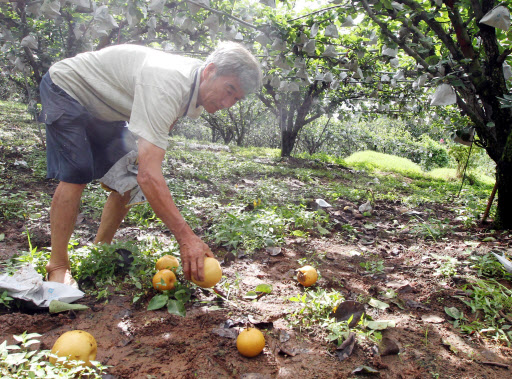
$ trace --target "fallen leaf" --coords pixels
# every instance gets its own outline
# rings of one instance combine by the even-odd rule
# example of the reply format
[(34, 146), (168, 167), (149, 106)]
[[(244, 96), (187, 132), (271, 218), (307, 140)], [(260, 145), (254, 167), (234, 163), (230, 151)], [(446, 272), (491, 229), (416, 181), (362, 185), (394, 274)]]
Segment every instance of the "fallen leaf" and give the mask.
[(407, 306), (411, 308), (416, 308), (420, 309), (429, 310), (431, 309), (429, 307), (424, 305), (421, 303), (411, 300), (407, 300), (406, 303)]
[(422, 315), (421, 317), (422, 321), (436, 324), (441, 323), (445, 321), (445, 319), (439, 316), (435, 315)]
[(346, 340), (338, 347), (336, 353), (340, 361), (344, 361), (346, 359), (350, 356), (352, 352), (356, 342), (355, 333), (350, 333)]
[(279, 337), (279, 341), (282, 343), (287, 342), (290, 338), (290, 334), (286, 331), (284, 330), (280, 330)]
[(365, 374), (379, 374), (379, 371), (372, 368), (368, 366), (358, 366), (354, 371), (353, 369), (352, 374), (358, 375)]
[(257, 373), (246, 373), (242, 375), (239, 377), (242, 379), (270, 379), (272, 378), (268, 375)]
[(373, 330), (383, 330), (388, 328), (389, 327), (395, 327), (396, 323), (392, 320), (381, 320), (379, 321), (368, 321), (366, 324), (367, 327)]
[(458, 350), (449, 342), (445, 339), (442, 339), (441, 341), (443, 346), (447, 347), (452, 353), (457, 354), (458, 352)]
[(280, 247), (267, 247), (266, 250), (271, 256), (275, 256), (280, 254), (282, 250), (282, 248)]
[(300, 352), (299, 349), (284, 344), (279, 347), (279, 352), (286, 355), (293, 357), (297, 355)]
[(227, 338), (236, 339), (238, 334), (237, 333), (236, 329), (217, 328), (213, 328), (215, 329), (212, 329), (211, 333), (215, 334), (221, 337)]
[(373, 298), (367, 303), (371, 306), (378, 309), (383, 310), (387, 309), (389, 306), (390, 305), (386, 303)]
[(463, 314), (458, 308), (454, 307), (445, 307), (444, 309), (446, 314), (454, 319), (460, 319), (464, 316)]
[(338, 322), (342, 321), (346, 321), (353, 317), (349, 324), (349, 327), (353, 327), (357, 325), (363, 316), (365, 312), (365, 308), (363, 304), (355, 301), (344, 301), (331, 313), (331, 317), (335, 317)]

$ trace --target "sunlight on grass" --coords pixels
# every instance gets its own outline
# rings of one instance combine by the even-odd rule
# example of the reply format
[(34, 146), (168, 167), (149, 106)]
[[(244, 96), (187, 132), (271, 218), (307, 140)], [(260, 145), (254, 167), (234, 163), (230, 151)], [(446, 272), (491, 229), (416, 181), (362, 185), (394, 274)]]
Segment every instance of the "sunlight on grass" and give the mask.
[[(356, 152), (344, 160), (347, 164), (356, 168), (364, 168), (370, 170), (380, 170), (398, 173), (411, 178), (420, 179), (428, 179), (441, 180), (447, 182), (460, 182), (462, 178), (458, 178), (456, 174), (456, 169), (452, 168), (437, 168), (427, 172), (423, 171), (420, 166), (405, 158), (372, 151)], [(476, 182), (480, 185), (487, 186), (494, 186), (495, 179), (481, 173), (472, 172), (468, 174), (471, 182)]]
[(487, 175), (479, 173), (472, 173), (477, 181), (478, 181), (482, 184), (488, 186), (494, 186), (496, 180), (493, 178)]
[(452, 168), (437, 168), (435, 169), (434, 169), (429, 172), (429, 176), (434, 179), (438, 179), (448, 181), (460, 181), (461, 179), (457, 177), (456, 173), (456, 169)]
[(236, 147), (232, 146), (231, 150), (238, 155), (248, 158), (279, 158), (281, 153), (280, 149), (267, 148), (259, 147)]
[[(460, 182), (462, 179), (457, 177), (455, 168), (436, 168), (426, 174), (433, 179), (437, 179), (442, 180), (449, 182), (456, 181)], [(481, 173), (475, 172), (470, 172), (469, 175), (472, 181), (476, 181), (480, 184), (486, 186), (493, 186), (495, 182), (495, 179), (487, 175)]]
[(364, 167), (372, 169), (377, 169), (398, 172), (407, 175), (413, 174), (420, 175), (424, 175), (424, 173), (419, 165), (414, 163), (408, 159), (372, 151), (363, 151), (361, 152), (357, 152), (345, 159), (345, 163), (358, 167)]

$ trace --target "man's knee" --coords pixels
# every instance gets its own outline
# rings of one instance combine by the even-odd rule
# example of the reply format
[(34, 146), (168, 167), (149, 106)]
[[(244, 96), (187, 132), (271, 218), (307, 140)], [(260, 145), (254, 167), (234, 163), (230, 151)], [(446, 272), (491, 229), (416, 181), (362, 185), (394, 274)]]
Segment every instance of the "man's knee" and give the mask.
[(71, 183), (63, 181), (60, 181), (58, 186), (54, 195), (54, 199), (55, 197), (66, 196), (72, 196), (77, 197), (81, 196), (81, 195), (87, 184), (79, 184)]
[(109, 196), (110, 200), (116, 203), (119, 208), (124, 209), (122, 210), (126, 209), (126, 206), (130, 200), (131, 196), (130, 195), (130, 191), (127, 191), (123, 194), (119, 193), (116, 191), (112, 191)]

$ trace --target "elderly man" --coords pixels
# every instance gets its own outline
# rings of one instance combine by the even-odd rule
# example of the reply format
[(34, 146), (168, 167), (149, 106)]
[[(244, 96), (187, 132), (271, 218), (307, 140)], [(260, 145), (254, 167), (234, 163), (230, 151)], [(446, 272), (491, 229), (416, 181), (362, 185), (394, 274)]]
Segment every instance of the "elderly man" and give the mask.
[[(205, 256), (214, 256), (208, 246), (195, 234), (177, 209), (162, 173), (162, 165), (168, 141), (168, 133), (178, 118), (187, 116), (196, 120), (204, 108), (209, 114), (230, 107), (250, 93), (260, 89), (262, 77), (260, 65), (251, 53), (238, 43), (221, 43), (205, 62), (135, 45), (119, 45), (77, 55), (54, 64), (41, 82), (40, 91), (43, 109), (40, 118), (46, 125), (48, 178), (58, 179), (59, 183), (53, 197), (50, 213), (51, 233), (51, 256), (47, 268), (48, 280), (70, 284), (76, 284), (71, 275), (67, 249), (75, 225), (82, 193), (87, 183), (105, 176), (117, 162), (131, 152), (138, 152), (136, 182), (155, 213), (174, 235), (179, 243), (183, 269), (186, 278), (203, 279), (203, 263)], [(109, 195), (104, 207), (95, 243), (111, 243), (115, 233), (128, 211), (131, 191), (114, 192)]]

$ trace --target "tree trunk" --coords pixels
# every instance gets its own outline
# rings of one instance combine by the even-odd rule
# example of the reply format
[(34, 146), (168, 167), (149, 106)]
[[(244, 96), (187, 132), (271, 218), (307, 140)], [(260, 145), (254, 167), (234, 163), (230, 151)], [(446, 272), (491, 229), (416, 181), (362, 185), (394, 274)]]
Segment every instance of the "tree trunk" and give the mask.
[(506, 145), (501, 160), (497, 163), (496, 170), (497, 190), (498, 196), (497, 209), (494, 222), (496, 229), (512, 229), (512, 133), (508, 136)]
[(297, 135), (298, 134), (293, 131), (283, 130), (281, 132), (281, 157), (289, 157), (294, 147)]

